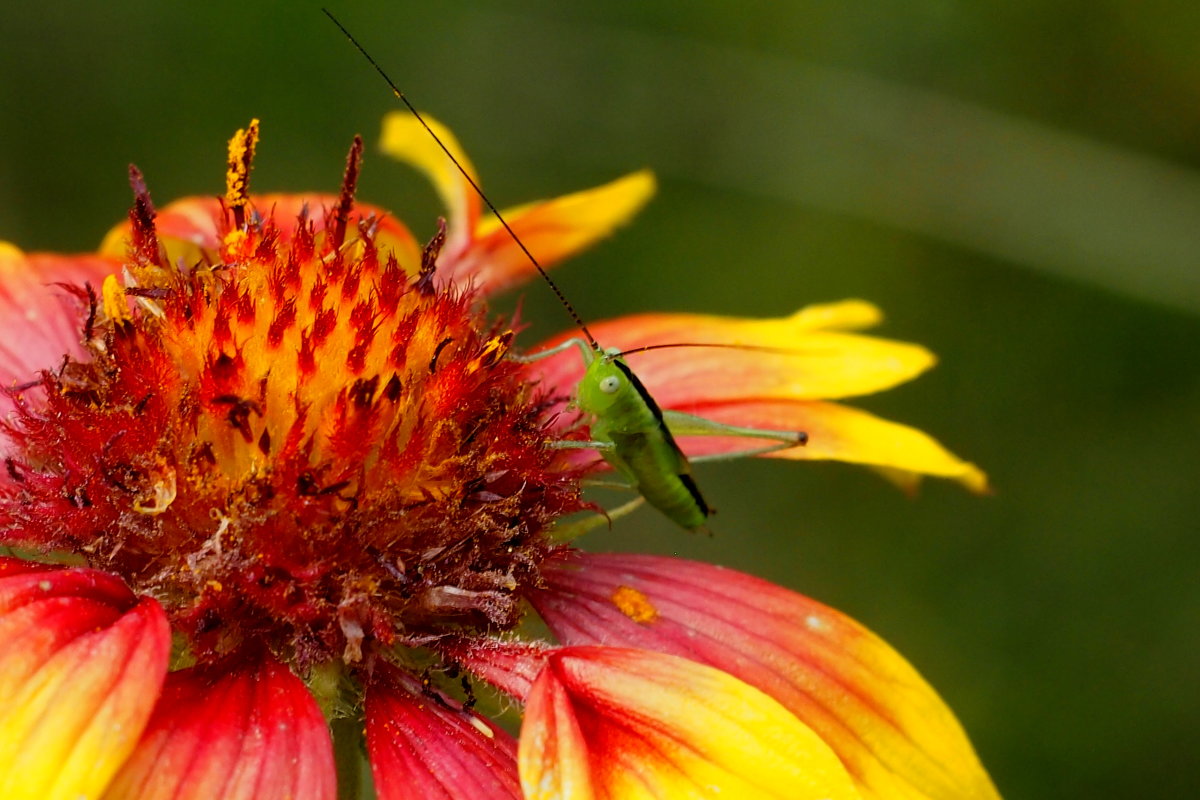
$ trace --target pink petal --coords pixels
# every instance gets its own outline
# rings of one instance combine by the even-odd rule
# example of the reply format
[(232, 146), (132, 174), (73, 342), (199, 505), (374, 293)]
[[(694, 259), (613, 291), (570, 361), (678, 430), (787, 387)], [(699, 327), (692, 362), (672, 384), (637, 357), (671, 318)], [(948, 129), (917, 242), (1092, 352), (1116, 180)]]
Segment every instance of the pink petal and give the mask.
[(489, 721), (457, 703), (422, 687), (421, 682), (391, 667), (379, 667), (366, 693), (366, 737), (373, 775), (380, 800), (485, 800), (522, 797), (517, 772), (515, 739)]
[(444, 655), (496, 688), (520, 700), (524, 699), (553, 649), (540, 643), (477, 639), (456, 641), (443, 645), (440, 649)]
[(709, 565), (661, 556), (575, 554), (543, 570), (547, 588), (530, 599), (564, 645), (595, 644), (649, 649), (674, 654), (717, 667), (773, 696), (826, 740), (841, 759), (866, 797), (965, 798), (997, 798), (994, 788), (952, 712), (922, 678), (898, 653), (864, 627), (827, 606), (751, 576)]
[[(59, 368), (65, 355), (80, 357), (84, 352), (81, 339), (88, 308), (86, 301), (69, 293), (60, 283), (80, 287), (89, 282), (98, 295), (104, 276), (120, 272), (120, 263), (115, 260), (93, 255), (66, 256), (41, 253), (25, 254), (10, 245), (0, 242), (0, 386), (8, 388), (35, 380), (40, 370)], [(12, 408), (12, 399), (0, 393), (0, 418)]]
[(333, 800), (336, 796), (336, 778), (330, 733), (320, 710), (305, 685), (284, 666), (271, 659), (254, 659), (218, 667), (185, 669), (170, 674), (155, 713), (138, 746), (105, 795), (106, 800), (254, 800), (261, 798), (288, 798), (292, 800)]

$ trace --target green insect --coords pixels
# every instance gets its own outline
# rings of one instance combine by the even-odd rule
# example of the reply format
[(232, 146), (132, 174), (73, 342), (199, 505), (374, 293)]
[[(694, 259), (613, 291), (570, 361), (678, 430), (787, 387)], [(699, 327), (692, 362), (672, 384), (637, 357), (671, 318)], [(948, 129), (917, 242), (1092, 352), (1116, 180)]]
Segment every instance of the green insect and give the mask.
[[(651, 505), (677, 524), (689, 530), (702, 529), (712, 511), (692, 477), (690, 463), (738, 458), (806, 444), (807, 434), (800, 431), (779, 431), (733, 426), (676, 411), (662, 409), (625, 361), (625, 355), (670, 347), (730, 347), (738, 349), (764, 349), (718, 344), (671, 344), (650, 346), (624, 351), (602, 349), (555, 286), (556, 292), (587, 338), (570, 338), (555, 347), (522, 357), (527, 361), (538, 360), (572, 348), (579, 348), (587, 368), (576, 388), (573, 404), (590, 419), (591, 441), (560, 441), (557, 447), (595, 449)], [(688, 459), (674, 439), (677, 434), (767, 439), (775, 443), (762, 447)]]
[(589, 429), (596, 443), (611, 444), (599, 451), (606, 460), (622, 473), (649, 503), (685, 529), (697, 529), (704, 525), (711, 510), (691, 476), (690, 464), (675, 441), (658, 405), (633, 372), (617, 354), (608, 352), (592, 358), (576, 390), (576, 404), (594, 420)]
[[(571, 338), (552, 348), (517, 358), (527, 362), (546, 358), (577, 346), (587, 368), (575, 391), (574, 404), (590, 420), (590, 441), (558, 441), (556, 447), (595, 449), (647, 502), (684, 529), (701, 530), (712, 512), (691, 475), (690, 463), (736, 458), (806, 444), (808, 434), (798, 431), (775, 431), (731, 426), (675, 411), (663, 411), (624, 360), (625, 355), (669, 347), (732, 347), (740, 349), (765, 349), (721, 344), (669, 344), (648, 346), (625, 351), (601, 348), (569, 301), (474, 180), (381, 67), (328, 10), (324, 11), (388, 84), (395, 96), (404, 104), (446, 154), (554, 292), (585, 338)], [(695, 458), (689, 461), (674, 439), (677, 434), (771, 439), (774, 444), (737, 452)]]

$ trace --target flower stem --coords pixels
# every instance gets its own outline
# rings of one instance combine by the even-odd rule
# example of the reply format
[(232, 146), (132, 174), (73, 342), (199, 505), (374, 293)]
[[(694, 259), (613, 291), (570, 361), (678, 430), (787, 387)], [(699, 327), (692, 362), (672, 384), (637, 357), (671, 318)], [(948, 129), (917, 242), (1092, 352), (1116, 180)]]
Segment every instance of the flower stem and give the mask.
[(363, 768), (366, 762), (363, 721), (360, 717), (335, 718), (330, 724), (333, 740), (335, 761), (337, 773), (338, 800), (367, 800), (375, 797), (369, 772)]

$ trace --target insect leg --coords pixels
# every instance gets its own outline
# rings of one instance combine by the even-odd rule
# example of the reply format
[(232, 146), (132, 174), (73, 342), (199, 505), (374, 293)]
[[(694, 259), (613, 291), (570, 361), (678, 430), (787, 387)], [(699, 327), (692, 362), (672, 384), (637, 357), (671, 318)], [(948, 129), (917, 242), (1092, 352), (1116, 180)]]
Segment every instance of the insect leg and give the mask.
[(572, 337), (553, 347), (533, 353), (529, 353), (521, 355), (509, 354), (508, 358), (521, 363), (530, 363), (550, 357), (566, 351), (577, 346), (583, 355), (585, 365), (591, 363), (594, 359), (597, 352), (584, 340), (577, 337)]
[(796, 443), (780, 442), (775, 444), (724, 453), (689, 456), (689, 463), (693, 464), (710, 463), (738, 459), (755, 456), (786, 449), (796, 446)]
[(645, 502), (644, 498), (639, 496), (611, 510), (598, 514), (589, 515), (581, 519), (563, 524), (557, 525), (551, 530), (551, 538), (556, 542), (562, 543), (570, 541), (596, 528), (606, 525), (610, 527), (613, 521), (625, 516), (639, 507)]
[(788, 431), (763, 429), (735, 426), (717, 422), (693, 415), (671, 410), (663, 410), (663, 420), (673, 436), (715, 436), (769, 439), (778, 443), (763, 452), (807, 444), (808, 434), (802, 431)]
[(622, 481), (583, 479), (580, 485), (590, 488), (598, 488), (619, 490), (632, 491), (636, 491), (636, 489), (632, 484)]
[(610, 441), (587, 441), (565, 440), (547, 442), (545, 446), (550, 449), (592, 449), (600, 451), (610, 451), (615, 449), (615, 444)]

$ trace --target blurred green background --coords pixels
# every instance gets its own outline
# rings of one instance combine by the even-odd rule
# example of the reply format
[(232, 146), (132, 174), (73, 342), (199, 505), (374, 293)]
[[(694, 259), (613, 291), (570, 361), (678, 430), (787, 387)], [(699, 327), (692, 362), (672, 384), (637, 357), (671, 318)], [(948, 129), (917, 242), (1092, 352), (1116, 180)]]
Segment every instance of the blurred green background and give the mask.
[[(352, 3), (332, 5), (416, 102), (456, 130), (500, 206), (572, 191), (647, 165), (659, 172), (661, 194), (631, 228), (559, 272), (563, 286), (587, 319), (658, 309), (782, 315), (805, 303), (863, 296), (888, 312), (882, 334), (923, 343), (941, 355), (941, 366), (915, 383), (856, 404), (926, 430), (990, 472), (997, 494), (982, 498), (934, 481), (912, 500), (863, 469), (828, 464), (746, 463), (701, 468), (699, 480), (719, 512), (713, 538), (689, 537), (648, 512), (594, 537), (593, 547), (674, 552), (751, 571), (831, 603), (883, 634), (915, 663), (954, 706), (1007, 798), (1186, 796), (1195, 791), (1200, 667), (1200, 489), (1200, 5), (1182, 0), (814, 2), (670, 3)], [(351, 135), (375, 136), (391, 95), (312, 4), (310, 3), (5, 3), (0, 12), (0, 236), (29, 249), (91, 249), (128, 206), (127, 162), (144, 170), (156, 200), (222, 191), (224, 141), (253, 115), (264, 120), (254, 185), (259, 190), (335, 190)], [(437, 209), (429, 189), (402, 168), (377, 155), (368, 159), (360, 196), (393, 209), (426, 237)], [(534, 284), (525, 291), (531, 342), (566, 325), (548, 292)]]

